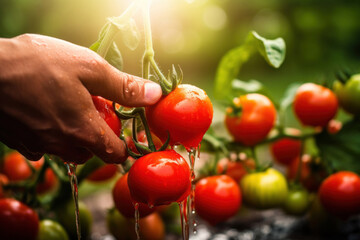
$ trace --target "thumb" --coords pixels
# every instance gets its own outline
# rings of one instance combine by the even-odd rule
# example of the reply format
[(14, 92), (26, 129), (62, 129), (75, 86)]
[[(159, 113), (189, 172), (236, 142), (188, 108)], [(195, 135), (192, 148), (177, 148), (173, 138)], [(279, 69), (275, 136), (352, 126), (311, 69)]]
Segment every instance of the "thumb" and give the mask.
[(96, 67), (91, 70), (92, 74), (87, 73), (88, 76), (80, 77), (80, 79), (84, 85), (92, 95), (98, 95), (128, 107), (136, 107), (152, 105), (158, 101), (162, 95), (162, 91), (160, 85), (151, 81), (119, 71), (104, 60), (100, 60)]

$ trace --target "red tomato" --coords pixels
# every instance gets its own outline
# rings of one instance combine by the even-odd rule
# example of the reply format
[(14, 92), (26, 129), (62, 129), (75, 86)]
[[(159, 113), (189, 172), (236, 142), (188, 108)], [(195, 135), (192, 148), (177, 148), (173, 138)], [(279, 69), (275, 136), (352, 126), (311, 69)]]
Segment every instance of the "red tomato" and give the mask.
[(0, 229), (1, 239), (6, 240), (21, 240), (19, 239), (35, 240), (37, 236), (39, 228), (39, 219), (37, 213), (33, 210), (24, 204), (14, 199), (6, 198), (0, 200)]
[[(128, 185), (128, 173), (125, 174), (125, 175), (118, 179), (112, 191), (112, 194), (115, 206), (120, 213), (124, 216), (128, 218), (134, 218), (135, 216), (135, 210)], [(155, 208), (149, 208), (149, 206), (143, 203), (139, 203), (139, 211), (140, 217), (144, 217), (155, 211)]]
[(113, 108), (112, 103), (111, 101), (106, 99), (99, 96), (92, 96), (92, 99), (95, 106), (100, 115), (114, 132), (118, 137), (120, 134), (121, 126), (121, 122), (119, 118), (117, 116)]
[[(9, 179), (11, 181), (19, 181), (24, 180), (30, 177), (32, 173), (30, 168), (26, 162), (27, 161), (25, 157), (18, 152), (15, 151), (8, 154), (4, 157), (4, 166), (3, 170), (5, 174)], [(37, 169), (38, 169), (42, 166), (44, 162), (44, 158), (42, 158), (36, 162), (32, 161), (30, 163)]]
[(274, 158), (277, 162), (287, 166), (288, 165), (292, 163), (296, 158), (300, 156), (301, 150), (301, 142), (302, 141), (289, 138), (283, 138), (271, 144), (271, 151)]
[(225, 120), (225, 124), (230, 134), (234, 137), (235, 141), (236, 141), (248, 146), (252, 146), (257, 144), (265, 138), (273, 127), (275, 123), (276, 117), (276, 110), (272, 102), (265, 96), (260, 94), (253, 93), (245, 95), (235, 99), (234, 102), (236, 106), (235, 112), (240, 109), (240, 115), (234, 115), (234, 111), (227, 114)]
[(108, 180), (115, 176), (117, 172), (118, 168), (117, 165), (113, 164), (107, 164), (99, 168), (90, 174), (87, 178), (90, 181), (96, 182)]
[(299, 87), (296, 93), (294, 100), (293, 107), (295, 114), (303, 125), (316, 127), (318, 126), (322, 127), (326, 126), (329, 121), (336, 115), (338, 108), (338, 101), (336, 95), (329, 89), (320, 85), (312, 83), (305, 83)]
[[(220, 174), (225, 174), (229, 176), (234, 179), (237, 183), (239, 183), (243, 176), (247, 174), (248, 173), (247, 168), (250, 169), (254, 169), (255, 167), (254, 161), (251, 159), (249, 159), (245, 161), (231, 161), (227, 158), (223, 158), (218, 162), (217, 169), (217, 173)], [(224, 172), (225, 168), (227, 170)]]
[(323, 181), (321, 185), (319, 190), (319, 194), (320, 200), (326, 210), (330, 213), (336, 216), (344, 218), (360, 213), (360, 177), (356, 174), (352, 172), (346, 171), (342, 171), (331, 175)]
[(191, 85), (184, 84), (179, 86), (167, 96), (163, 96), (156, 104), (146, 108), (146, 115), (151, 131), (154, 132), (164, 143), (170, 133), (170, 145), (182, 144), (184, 146), (188, 149), (197, 147), (201, 141), (203, 136), (210, 126), (213, 118), (213, 109), (212, 104), (207, 94), (203, 90)]
[(164, 151), (151, 153), (144, 156), (135, 161), (135, 162), (130, 169), (128, 179), (128, 183), (132, 198), (136, 202), (144, 203), (150, 206), (165, 205), (175, 202), (181, 202), (190, 192), (191, 185), (190, 176), (190, 167), (182, 156), (173, 150), (168, 150)]
[(238, 211), (241, 205), (242, 200), (241, 191), (239, 185), (230, 177), (226, 175), (220, 175), (218, 176), (212, 176), (204, 178), (197, 182), (195, 188), (195, 208), (198, 215), (205, 220), (211, 224), (215, 225), (226, 220), (235, 215)]
[(37, 186), (37, 193), (41, 194), (49, 191), (54, 188), (58, 181), (58, 180), (53, 171), (51, 168), (47, 168), (45, 172), (44, 181), (39, 183)]
[[(147, 146), (148, 143), (147, 138), (145, 131), (146, 130), (143, 130), (137, 133), (137, 138), (138, 142), (143, 144)], [(136, 153), (139, 153), (137, 149), (136, 148), (131, 136), (126, 137), (126, 141), (128, 148), (132, 151)], [(156, 149), (159, 149), (163, 144), (161, 141), (155, 134), (151, 133), (152, 139)]]
[[(150, 214), (150, 215), (140, 219), (139, 222), (140, 239), (145, 240), (161, 240), (165, 239), (165, 226), (164, 222), (159, 214), (155, 212), (155, 213)], [(138, 239), (135, 232), (135, 224), (134, 220), (128, 220), (127, 224), (128, 226), (130, 237), (131, 240), (136, 240)]]
[(6, 175), (2, 174), (0, 174), (0, 198), (4, 198), (5, 196), (5, 194), (2, 186), (6, 184), (8, 184), (9, 181)]

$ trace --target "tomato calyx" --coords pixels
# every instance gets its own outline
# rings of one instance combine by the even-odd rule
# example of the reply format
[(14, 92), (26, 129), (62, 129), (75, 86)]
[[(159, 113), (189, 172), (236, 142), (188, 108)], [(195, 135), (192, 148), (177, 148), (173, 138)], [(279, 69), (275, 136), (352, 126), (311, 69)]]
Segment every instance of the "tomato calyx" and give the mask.
[(226, 109), (226, 115), (230, 116), (231, 117), (237, 117), (241, 116), (242, 111), (243, 107), (242, 109), (241, 99), (237, 97), (235, 97), (232, 101), (230, 107), (229, 105)]
[[(170, 136), (169, 131), (166, 142), (159, 148), (157, 149), (154, 143), (145, 115), (145, 108), (142, 107), (134, 108), (131, 110), (125, 110), (124, 107), (116, 108), (113, 102), (113, 106), (117, 115), (120, 119), (127, 120), (132, 119), (132, 139), (136, 149), (140, 153), (136, 153), (129, 148), (124, 136), (123, 131), (121, 132), (120, 137), (125, 143), (128, 154), (135, 159), (137, 159), (147, 154), (154, 152), (164, 151), (168, 147), (170, 140)], [(139, 142), (137, 138), (137, 121), (138, 117), (139, 117), (145, 130), (146, 138), (147, 138), (148, 146), (144, 145), (144, 144)]]

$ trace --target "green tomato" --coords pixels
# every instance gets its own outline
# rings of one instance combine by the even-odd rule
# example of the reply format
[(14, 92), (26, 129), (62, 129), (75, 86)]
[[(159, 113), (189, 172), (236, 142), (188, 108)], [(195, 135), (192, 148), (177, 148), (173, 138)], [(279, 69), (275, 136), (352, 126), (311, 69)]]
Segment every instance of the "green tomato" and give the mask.
[(306, 189), (302, 188), (298, 188), (296, 189), (292, 189), (289, 191), (283, 206), (284, 210), (289, 214), (296, 215), (303, 215), (308, 209), (310, 201), (310, 197), (308, 192)]
[[(68, 233), (71, 239), (77, 239), (76, 220), (75, 213), (75, 209), (74, 202), (72, 201), (67, 202), (64, 206), (60, 206), (58, 210), (57, 209), (57, 214), (59, 221), (64, 227)], [(90, 237), (93, 219), (91, 214), (87, 207), (83, 202), (79, 202), (80, 225), (81, 229), (81, 239), (86, 239)]]
[(272, 168), (269, 168), (263, 172), (257, 172), (248, 174), (244, 176), (240, 183), (245, 203), (252, 207), (262, 209), (267, 209), (282, 206), (286, 198), (288, 191), (287, 181), (283, 175), (278, 171)]
[(333, 86), (334, 91), (338, 98), (340, 104), (343, 109), (349, 113), (356, 115), (360, 115), (360, 74), (357, 74), (352, 76), (347, 80), (345, 84), (341, 83), (340, 81), (336, 81)]
[(40, 222), (38, 236), (37, 235), (37, 240), (68, 240), (69, 238), (67, 233), (63, 227), (57, 222), (53, 221), (54, 220), (45, 219)]
[(108, 211), (106, 218), (107, 227), (110, 233), (118, 240), (124, 240), (129, 239), (130, 236), (127, 224), (127, 219), (116, 210), (118, 209), (113, 208)]

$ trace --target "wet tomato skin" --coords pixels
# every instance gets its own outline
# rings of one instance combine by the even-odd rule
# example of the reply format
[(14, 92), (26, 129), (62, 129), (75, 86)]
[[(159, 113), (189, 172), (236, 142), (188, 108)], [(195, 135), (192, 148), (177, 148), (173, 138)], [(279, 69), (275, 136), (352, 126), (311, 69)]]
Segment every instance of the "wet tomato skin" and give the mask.
[(334, 118), (337, 112), (338, 108), (338, 101), (336, 95), (329, 89), (320, 85), (312, 83), (305, 83), (299, 87), (294, 98), (293, 109), (297, 117), (303, 125), (317, 127), (317, 126), (322, 127), (326, 126), (329, 121)]
[(37, 236), (39, 228), (39, 219), (37, 214), (35, 211), (24, 204), (14, 199), (4, 198), (0, 200), (0, 232), (2, 240), (20, 240), (22, 239), (35, 240)]
[(184, 84), (179, 86), (169, 94), (163, 97), (155, 104), (146, 108), (146, 115), (151, 131), (160, 138), (162, 142), (166, 141), (169, 131), (170, 137), (170, 146), (181, 144), (184, 145), (187, 149), (199, 147), (198, 146), (203, 136), (210, 126), (213, 118), (213, 108), (211, 102), (205, 91), (192, 85)]
[[(128, 173), (125, 174), (125, 175), (119, 178), (114, 187), (112, 191), (113, 200), (116, 208), (121, 214), (127, 218), (134, 218), (135, 216), (135, 210), (128, 185)], [(139, 211), (140, 217), (144, 217), (150, 214), (155, 211), (155, 208), (149, 208), (148, 205), (147, 205), (143, 203), (139, 203)]]
[(99, 96), (92, 96), (93, 103), (101, 117), (104, 119), (108, 126), (112, 129), (114, 133), (118, 136), (120, 135), (121, 126), (121, 122), (119, 118), (117, 116), (113, 108), (112, 103), (111, 101)]
[(228, 219), (233, 216), (237, 213), (241, 206), (242, 198), (240, 189), (237, 182), (229, 176), (225, 175), (219, 175), (217, 176), (212, 176), (204, 178), (197, 182), (195, 188), (195, 208), (198, 215), (205, 220), (211, 224), (215, 225)]
[(341, 171), (331, 175), (323, 181), (320, 187), (319, 192), (319, 197), (322, 204), (325, 209), (330, 213), (338, 217), (345, 218), (360, 213), (360, 177), (356, 174), (352, 172), (348, 171)]
[(266, 96), (255, 93), (240, 96), (239, 100), (241, 111), (240, 115), (235, 115), (227, 114), (225, 118), (225, 124), (229, 132), (233, 137), (235, 141), (239, 142), (247, 146), (253, 146), (263, 140), (274, 126), (276, 118), (276, 110), (273, 104)]
[(182, 156), (173, 150), (165, 150), (167, 151), (154, 152), (137, 159), (130, 169), (128, 177), (128, 184), (132, 198), (136, 202), (143, 203), (154, 206), (171, 204), (169, 203), (182, 201), (190, 192), (191, 185), (190, 178), (190, 167)]

